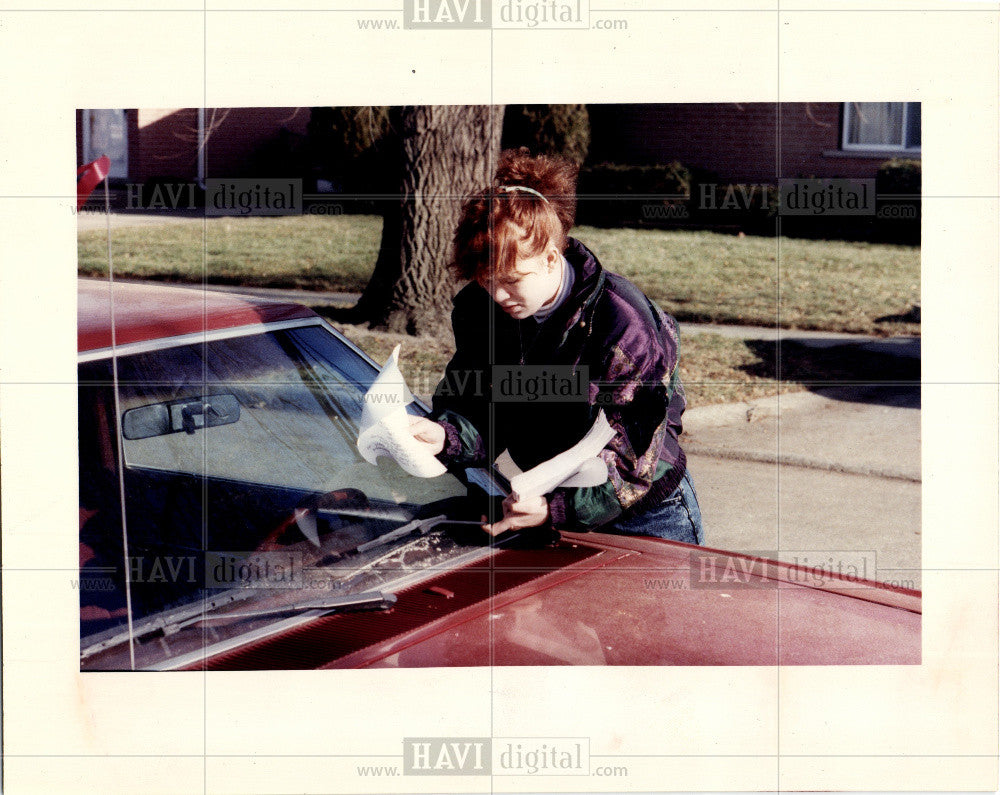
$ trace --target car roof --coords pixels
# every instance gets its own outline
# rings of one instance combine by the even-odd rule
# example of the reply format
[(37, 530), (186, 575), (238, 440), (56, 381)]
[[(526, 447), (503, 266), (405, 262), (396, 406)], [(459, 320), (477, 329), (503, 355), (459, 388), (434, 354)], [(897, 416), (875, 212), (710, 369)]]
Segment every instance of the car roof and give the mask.
[(112, 288), (108, 280), (80, 278), (78, 282), (78, 348), (80, 352), (98, 350), (112, 346), (112, 293), (116, 346), (190, 334), (293, 319), (315, 317), (315, 313), (306, 307), (292, 302), (260, 298), (192, 287), (180, 287), (143, 283), (115, 281)]

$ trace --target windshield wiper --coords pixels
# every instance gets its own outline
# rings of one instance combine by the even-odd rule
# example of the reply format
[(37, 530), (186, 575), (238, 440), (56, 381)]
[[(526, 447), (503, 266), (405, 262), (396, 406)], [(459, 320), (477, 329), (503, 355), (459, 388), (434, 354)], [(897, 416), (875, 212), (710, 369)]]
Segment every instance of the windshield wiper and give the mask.
[(274, 616), (294, 615), (310, 611), (319, 611), (319, 615), (355, 610), (382, 610), (391, 608), (397, 601), (395, 594), (378, 591), (370, 591), (359, 594), (323, 597), (303, 603), (244, 611), (193, 615), (179, 622), (165, 623), (137, 636), (137, 640), (143, 642), (160, 637), (168, 637), (188, 627), (205, 622), (252, 619)]
[(311, 610), (321, 610), (324, 614), (350, 610), (389, 609), (398, 601), (395, 594), (378, 591), (369, 591), (353, 595), (329, 596), (303, 603), (241, 612), (234, 612), (198, 617), (190, 621), (213, 621), (234, 618), (254, 618), (278, 615), (295, 614)]
[(329, 557), (339, 558), (344, 556), (362, 553), (368, 550), (411, 535), (415, 537), (425, 535), (439, 525), (444, 524), (471, 525), (482, 526), (482, 521), (464, 520), (453, 520), (442, 514), (431, 517), (412, 520), (395, 529), (348, 549), (333, 553)]
[(411, 515), (398, 508), (373, 508), (364, 493), (356, 489), (342, 489), (316, 496), (306, 501), (296, 508), (294, 517), (296, 525), (305, 537), (317, 548), (321, 546), (317, 518), (322, 517), (326, 519), (348, 516), (395, 521), (406, 521)]
[[(159, 616), (143, 619), (134, 625), (131, 637), (138, 639), (164, 634), (160, 631), (166, 626), (182, 622), (187, 618), (196, 615), (202, 615), (211, 610), (255, 596), (257, 592), (247, 589), (235, 589), (192, 604), (177, 608)], [(91, 642), (81, 650), (81, 660), (116, 646), (129, 642), (130, 634), (128, 628), (116, 627), (104, 633), (88, 638)]]
[[(146, 620), (135, 628), (132, 635), (137, 642), (146, 642), (175, 634), (183, 629), (204, 621), (256, 618), (271, 615), (292, 615), (312, 610), (318, 610), (327, 613), (352, 610), (377, 609), (388, 609), (396, 603), (395, 594), (372, 591), (351, 595), (327, 596), (304, 603), (254, 610), (213, 614), (209, 612), (256, 595), (251, 591), (242, 590), (219, 596), (175, 612), (171, 615)], [(80, 650), (82, 660), (129, 641), (129, 633), (120, 629)]]

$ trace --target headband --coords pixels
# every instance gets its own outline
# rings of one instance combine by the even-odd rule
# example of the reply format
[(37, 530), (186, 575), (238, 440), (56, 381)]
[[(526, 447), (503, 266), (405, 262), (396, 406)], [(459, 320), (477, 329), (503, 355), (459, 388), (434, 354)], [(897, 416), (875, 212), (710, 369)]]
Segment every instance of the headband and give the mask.
[(523, 191), (534, 195), (541, 199), (548, 204), (548, 199), (543, 194), (532, 188), (520, 185), (507, 185), (498, 187), (498, 189), (506, 192)]

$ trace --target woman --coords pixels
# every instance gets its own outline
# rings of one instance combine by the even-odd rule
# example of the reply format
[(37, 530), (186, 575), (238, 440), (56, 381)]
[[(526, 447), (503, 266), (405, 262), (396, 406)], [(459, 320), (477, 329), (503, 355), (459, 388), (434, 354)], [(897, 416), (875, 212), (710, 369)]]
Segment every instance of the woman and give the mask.
[[(704, 543), (700, 512), (683, 451), (678, 443), (685, 400), (678, 372), (678, 325), (627, 279), (604, 270), (590, 249), (566, 235), (574, 222), (576, 167), (568, 161), (544, 156), (532, 157), (523, 150), (503, 152), (493, 185), (465, 201), (456, 234), (454, 268), (459, 278), (472, 280), (455, 296), (452, 320), (457, 349), (433, 398), (434, 420), (412, 418), (411, 432), (447, 465), (466, 466), (491, 462), (506, 448), (519, 468), (526, 471), (579, 442), (603, 408), (616, 435), (600, 454), (608, 469), (608, 481), (596, 486), (558, 488), (543, 497), (504, 501), (504, 518), (483, 528), (492, 534), (550, 523), (557, 529), (648, 535), (699, 544)], [(500, 387), (520, 382), (509, 375), (570, 373), (582, 372), (590, 390), (575, 401), (543, 401), (527, 393), (513, 400)]]

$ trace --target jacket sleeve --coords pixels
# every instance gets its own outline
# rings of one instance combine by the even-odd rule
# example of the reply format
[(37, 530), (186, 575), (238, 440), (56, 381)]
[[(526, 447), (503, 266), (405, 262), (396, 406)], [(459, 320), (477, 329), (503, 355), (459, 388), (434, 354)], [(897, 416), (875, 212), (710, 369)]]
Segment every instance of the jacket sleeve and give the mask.
[(446, 434), (445, 446), (437, 458), (447, 465), (472, 466), (486, 464), (485, 441), (480, 429), (488, 427), (489, 407), (486, 393), (488, 352), (478, 347), (482, 345), (482, 336), (472, 332), (475, 311), (460, 291), (451, 316), (456, 346), (456, 352), (446, 367), (443, 378), (438, 384), (432, 399), (432, 418), (443, 426)]
[(677, 326), (671, 318), (658, 311), (661, 327), (629, 328), (608, 342), (598, 376), (592, 375), (590, 400), (594, 418), (602, 407), (616, 435), (601, 453), (609, 472), (608, 482), (594, 487), (558, 489), (548, 497), (553, 526), (559, 529), (590, 530), (613, 521), (647, 494), (654, 481), (665, 476), (672, 465), (660, 457), (666, 443), (675, 442), (680, 429), (679, 419), (684, 407), (684, 398), (677, 367)]
[(447, 465), (462, 466), (480, 466), (486, 463), (485, 447), (481, 435), (469, 420), (451, 410), (446, 409), (435, 415), (434, 419), (444, 428), (446, 436), (444, 448), (437, 458)]

